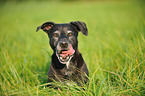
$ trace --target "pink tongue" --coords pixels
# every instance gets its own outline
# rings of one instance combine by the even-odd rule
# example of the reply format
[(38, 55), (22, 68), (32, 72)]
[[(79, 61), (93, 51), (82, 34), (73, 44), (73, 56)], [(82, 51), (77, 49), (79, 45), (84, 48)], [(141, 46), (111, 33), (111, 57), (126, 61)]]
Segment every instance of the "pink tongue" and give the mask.
[(67, 58), (65, 57), (68, 56), (69, 54), (69, 56), (73, 55), (75, 51), (70, 43), (70, 49), (66, 51), (61, 51), (63, 52), (59, 55), (62, 56), (63, 58)]

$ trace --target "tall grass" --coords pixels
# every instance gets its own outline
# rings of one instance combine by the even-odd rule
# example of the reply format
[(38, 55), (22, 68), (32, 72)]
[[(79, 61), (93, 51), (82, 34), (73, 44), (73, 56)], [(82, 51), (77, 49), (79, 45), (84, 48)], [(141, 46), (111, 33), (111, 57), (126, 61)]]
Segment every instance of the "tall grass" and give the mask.
[[(99, 1), (97, 2), (73, 2), (69, 3), (53, 2), (30, 2), (16, 3), (8, 2), (0, 6), (0, 71), (0, 95), (60, 95), (64, 96), (69, 95), (74, 96), (78, 95), (95, 96), (102, 96), (107, 95), (111, 96), (126, 95), (136, 95), (143, 96), (145, 93), (145, 30), (145, 11), (144, 2), (130, 1), (114, 2), (116, 1), (107, 2), (103, 2)], [(61, 23), (73, 21), (77, 20), (84, 21), (88, 27), (89, 33), (88, 37), (84, 36), (83, 34), (79, 33), (79, 49), (83, 56), (87, 64), (90, 74), (90, 81), (88, 86), (84, 84), (83, 88), (74, 84), (74, 86), (64, 85), (60, 83), (54, 82), (59, 86), (64, 90), (56, 89), (46, 87), (47, 83), (47, 73), (50, 64), (52, 51), (49, 45), (49, 40), (47, 36), (43, 31), (35, 32), (37, 26), (41, 25), (44, 21), (53, 21), (57, 23)]]

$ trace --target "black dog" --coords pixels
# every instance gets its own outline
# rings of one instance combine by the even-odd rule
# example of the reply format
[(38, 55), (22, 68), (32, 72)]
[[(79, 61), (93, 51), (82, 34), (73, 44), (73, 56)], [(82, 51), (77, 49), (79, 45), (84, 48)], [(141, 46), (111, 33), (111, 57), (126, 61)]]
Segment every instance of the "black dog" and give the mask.
[(78, 38), (78, 32), (80, 31), (85, 35), (87, 36), (88, 35), (88, 31), (85, 23), (80, 21), (77, 21), (68, 23), (60, 24), (56, 24), (53, 22), (48, 21), (50, 22), (45, 22), (45, 23), (38, 27), (37, 28), (36, 32), (37, 31), (40, 29), (41, 29), (48, 34), (50, 42), (49, 41), (50, 45), (54, 52), (53, 52), (51, 64), (48, 73), (48, 77), (49, 77), (48, 81), (50, 82), (54, 80), (57, 81), (72, 81), (78, 84), (80, 84), (80, 82), (85, 83), (88, 81), (89, 72), (81, 54), (78, 49), (78, 41), (77, 36)]

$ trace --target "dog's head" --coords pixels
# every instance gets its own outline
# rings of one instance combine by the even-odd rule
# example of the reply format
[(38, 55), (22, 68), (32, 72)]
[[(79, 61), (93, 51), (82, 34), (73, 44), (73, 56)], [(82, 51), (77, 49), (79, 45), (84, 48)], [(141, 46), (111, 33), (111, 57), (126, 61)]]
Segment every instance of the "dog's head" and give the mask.
[(50, 43), (49, 41), (51, 47), (61, 63), (63, 64), (67, 64), (65, 63), (67, 62), (72, 58), (74, 53), (78, 46), (78, 42), (77, 38), (78, 36), (78, 32), (80, 31), (85, 35), (87, 36), (88, 35), (88, 31), (85, 23), (80, 21), (76, 21), (68, 23), (58, 24), (56, 24), (53, 22), (48, 21), (50, 22), (46, 22), (41, 25), (42, 26), (37, 27), (37, 32), (40, 28), (41, 29), (48, 34)]

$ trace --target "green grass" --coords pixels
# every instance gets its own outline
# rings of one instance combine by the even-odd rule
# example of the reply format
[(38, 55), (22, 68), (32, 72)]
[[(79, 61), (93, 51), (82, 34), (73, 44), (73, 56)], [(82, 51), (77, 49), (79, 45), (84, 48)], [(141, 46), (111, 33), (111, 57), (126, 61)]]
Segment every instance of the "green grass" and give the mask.
[[(28, 2), (16, 3), (8, 2), (1, 4), (0, 9), (0, 74), (0, 95), (38, 95), (42, 96), (49, 95), (76, 96), (80, 95), (93, 96), (124, 96), (128, 95), (133, 96), (143, 96), (145, 93), (145, 26), (145, 9), (144, 2), (130, 1), (117, 2), (113, 1), (109, 2), (105, 1), (106, 2), (97, 1), (99, 2), (62, 2)], [(79, 86), (76, 85), (72, 86), (61, 85), (61, 83), (56, 84), (62, 87), (63, 90), (57, 90), (46, 87), (47, 83), (47, 73), (50, 64), (52, 51), (49, 45), (49, 40), (46, 33), (42, 31), (35, 33), (36, 27), (40, 25), (46, 21), (53, 21), (57, 23), (61, 23), (73, 21), (77, 21), (78, 20), (83, 21), (88, 25), (89, 34), (87, 37), (80, 33), (79, 34), (79, 49), (83, 56), (87, 64), (90, 74), (90, 79), (89, 86), (84, 86), (85, 91)]]

